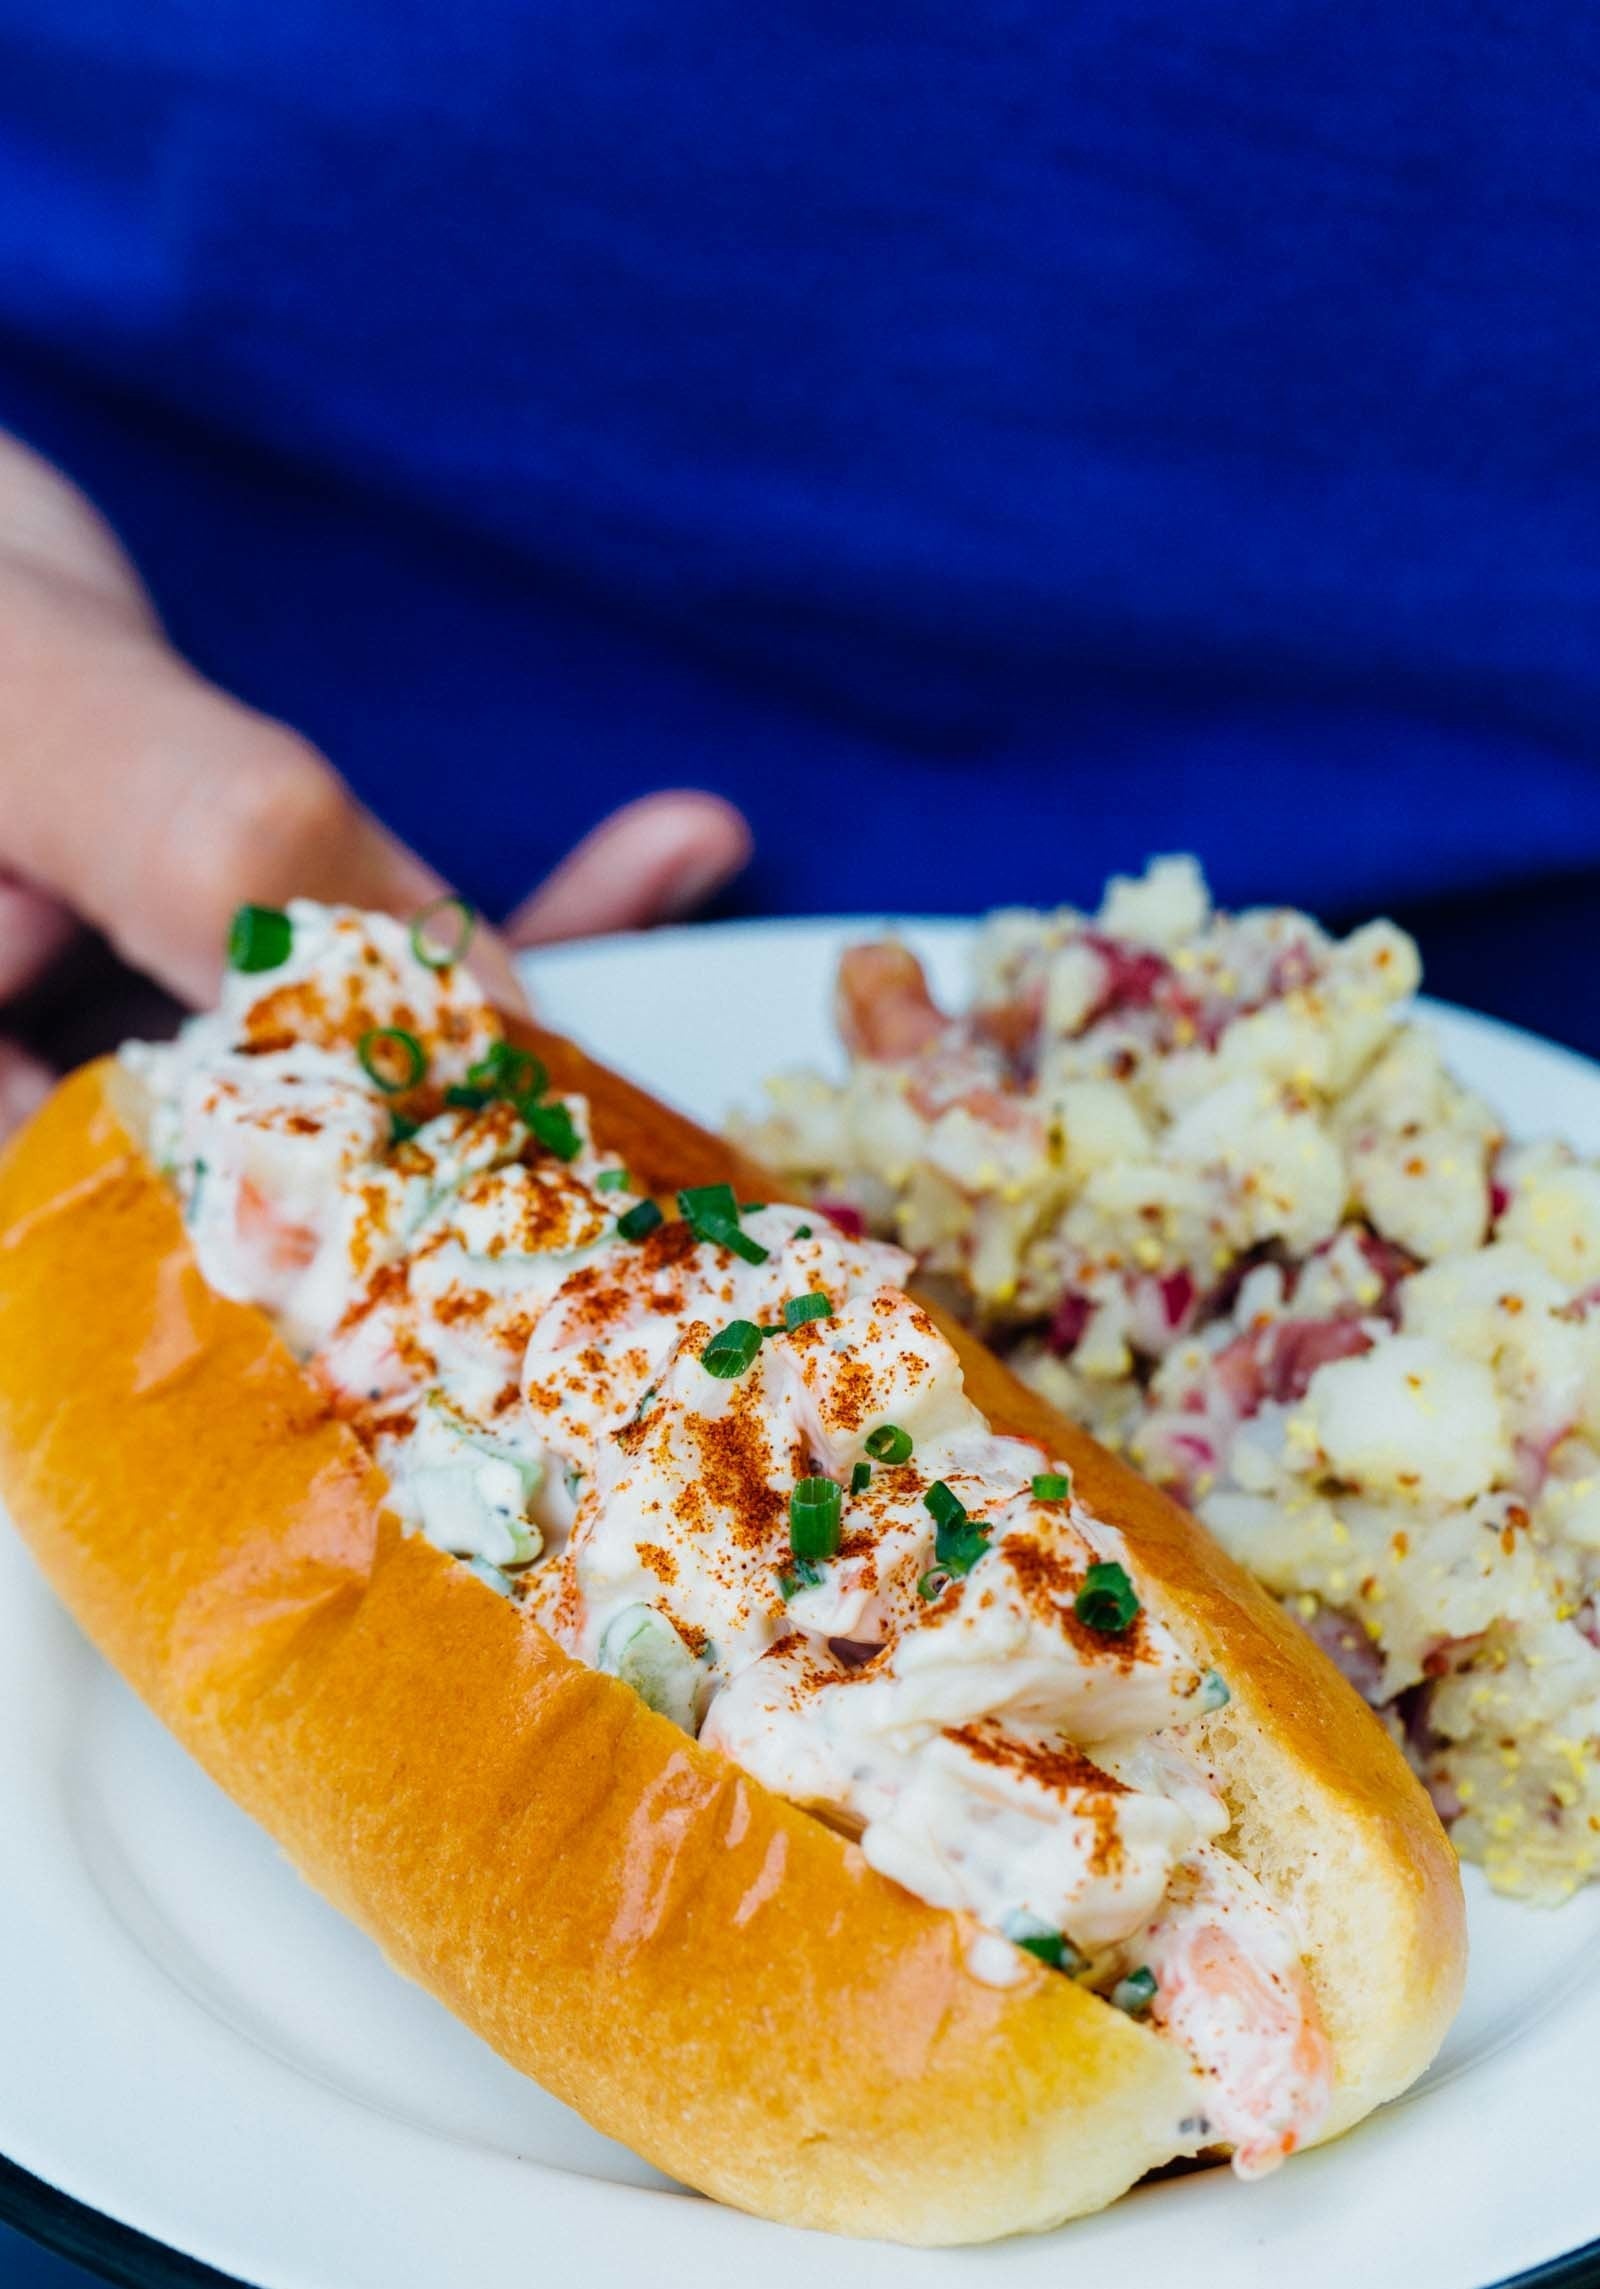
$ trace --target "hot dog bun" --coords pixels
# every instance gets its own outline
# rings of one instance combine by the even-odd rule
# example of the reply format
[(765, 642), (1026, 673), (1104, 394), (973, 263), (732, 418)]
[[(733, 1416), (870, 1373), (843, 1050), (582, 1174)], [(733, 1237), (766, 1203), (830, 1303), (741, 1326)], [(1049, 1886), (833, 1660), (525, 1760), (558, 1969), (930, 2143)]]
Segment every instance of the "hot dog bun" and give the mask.
[[(259, 1312), (212, 1293), (196, 1268), (174, 1199), (135, 1141), (117, 1068), (101, 1063), (67, 1081), (0, 1163), (0, 1490), (43, 1569), (90, 1636), (215, 1779), (275, 1836), (305, 1876), (503, 2056), (665, 2170), (733, 2204), (794, 2224), (927, 2244), (980, 2240), (1091, 2211), (1195, 2142), (1179, 2130), (1194, 2088), (1177, 2047), (1058, 1974), (1030, 1965), (1005, 1989), (972, 1975), (963, 1925), (873, 1873), (854, 1847), (649, 1711), (627, 1686), (578, 1665), (526, 1618), (386, 1512), (384, 1482)], [(998, 1426), (1040, 1438), (1073, 1466), (1089, 1504), (1125, 1531), (1157, 1611), (1228, 1671), (1235, 1699), (1218, 1719), (1236, 1851), (1272, 1890), (1293, 1898), (1338, 2070), (1330, 2135), (1406, 2086), (1431, 2057), (1459, 1998), (1465, 1942), (1456, 1863), (1431, 1808), (1383, 1730), (1321, 1656), (1179, 1510), (1028, 1393), (981, 1346), (953, 1327), (971, 1394)], [(562, 1088), (588, 1096), (596, 1133), (655, 1191), (730, 1177), (746, 1193), (762, 1181), (733, 1151), (553, 1037), (515, 1027)]]

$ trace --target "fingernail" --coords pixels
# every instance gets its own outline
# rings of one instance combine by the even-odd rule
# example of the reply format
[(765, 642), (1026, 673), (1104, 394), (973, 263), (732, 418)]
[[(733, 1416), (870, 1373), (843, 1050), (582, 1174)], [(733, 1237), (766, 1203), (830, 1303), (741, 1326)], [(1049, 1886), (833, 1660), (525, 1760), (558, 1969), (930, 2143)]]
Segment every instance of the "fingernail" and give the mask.
[(704, 904), (722, 888), (735, 870), (725, 859), (717, 860), (696, 852), (687, 857), (677, 869), (668, 871), (657, 891), (657, 909), (662, 920), (688, 916)]

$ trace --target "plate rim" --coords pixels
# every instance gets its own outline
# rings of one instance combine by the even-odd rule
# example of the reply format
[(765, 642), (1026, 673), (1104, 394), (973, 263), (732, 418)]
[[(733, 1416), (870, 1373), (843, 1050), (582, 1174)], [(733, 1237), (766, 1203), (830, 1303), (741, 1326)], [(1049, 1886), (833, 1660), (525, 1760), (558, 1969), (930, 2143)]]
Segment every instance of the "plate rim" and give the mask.
[[(0, 2153), (0, 2222), (17, 2230), (32, 2242), (124, 2289), (253, 2289), (243, 2278), (223, 2272), (54, 2187)], [(1526, 2270), (1483, 2285), (1481, 2289), (1600, 2289), (1600, 2241), (1599, 2237)]]

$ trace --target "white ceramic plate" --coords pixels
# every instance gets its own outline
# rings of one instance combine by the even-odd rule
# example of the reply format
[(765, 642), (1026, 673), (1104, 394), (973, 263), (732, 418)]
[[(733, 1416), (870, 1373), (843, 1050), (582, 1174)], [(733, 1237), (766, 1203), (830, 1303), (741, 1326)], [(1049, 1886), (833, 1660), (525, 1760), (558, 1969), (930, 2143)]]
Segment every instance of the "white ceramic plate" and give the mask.
[[(809, 2289), (820, 2265), (834, 2289), (927, 2289), (958, 2280), (1053, 2285), (1069, 2267), (1085, 2281), (1148, 2289), (1195, 2277), (1237, 2289), (1349, 2289), (1353, 2280), (1426, 2289), (1483, 2289), (1600, 2238), (1600, 2142), (1592, 2110), (1600, 2045), (1600, 1888), (1552, 1915), (1493, 1900), (1469, 1874), (1474, 1952), (1467, 2004), (1439, 2062), (1417, 2092), (1347, 2140), (1247, 2189), (1219, 2170), (1154, 2185), (1061, 2236), (944, 2254), (818, 2241), (721, 2210), (672, 2186), (506, 2068), (301, 1884), (268, 1841), (208, 1782), (89, 1650), (40, 1584), (14, 1536), (0, 1534), (0, 2153), (99, 2212), (262, 2289), (515, 2289), (581, 2280), (695, 2286), (740, 2275), (771, 2289)], [(543, 1013), (658, 1091), (711, 1122), (754, 1093), (771, 1062), (829, 1059), (828, 988), (836, 950), (864, 925), (821, 923), (676, 931), (549, 952), (531, 966)], [(1544, 1044), (1454, 1011), (1432, 1013), (1459, 1068), (1525, 1132), (1554, 1130), (1600, 1152), (1600, 1071)], [(909, 930), (940, 983), (959, 994), (965, 930), (939, 923)], [(121, 2258), (125, 2278), (165, 2279), (159, 2252)], [(671, 2105), (672, 2060), (662, 2060), (663, 2103)]]

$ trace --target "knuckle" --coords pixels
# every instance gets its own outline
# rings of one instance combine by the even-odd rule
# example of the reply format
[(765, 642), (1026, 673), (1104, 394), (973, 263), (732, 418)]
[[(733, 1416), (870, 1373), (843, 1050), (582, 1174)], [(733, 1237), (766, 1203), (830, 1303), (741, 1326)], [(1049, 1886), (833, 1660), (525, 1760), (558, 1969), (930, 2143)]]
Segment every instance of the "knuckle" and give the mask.
[(354, 810), (351, 798), (313, 745), (285, 727), (265, 728), (248, 768), (226, 774), (220, 789), (222, 816), (216, 821), (224, 848), (219, 869), (237, 895), (288, 895), (314, 870), (320, 874), (349, 832)]

